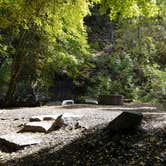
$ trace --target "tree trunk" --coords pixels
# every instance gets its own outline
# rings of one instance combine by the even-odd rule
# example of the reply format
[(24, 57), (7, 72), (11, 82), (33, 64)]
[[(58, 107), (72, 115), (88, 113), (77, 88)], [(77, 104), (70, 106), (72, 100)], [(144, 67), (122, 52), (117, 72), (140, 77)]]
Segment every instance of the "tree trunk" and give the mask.
[(6, 92), (5, 105), (7, 105), (8, 106), (13, 104), (14, 97), (16, 86), (16, 82), (19, 76), (22, 66), (22, 59), (21, 61), (22, 57), (21, 59), (18, 55), (17, 58), (14, 58), (12, 64), (11, 72), (11, 76), (10, 79), (7, 94)]

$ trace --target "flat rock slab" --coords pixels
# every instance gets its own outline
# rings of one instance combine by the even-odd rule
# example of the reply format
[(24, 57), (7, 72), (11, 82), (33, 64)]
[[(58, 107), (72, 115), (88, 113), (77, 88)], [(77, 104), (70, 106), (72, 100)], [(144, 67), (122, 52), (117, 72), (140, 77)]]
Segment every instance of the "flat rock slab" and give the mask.
[(52, 130), (52, 127), (54, 123), (54, 121), (44, 121), (42, 122), (29, 122), (24, 125), (24, 127), (18, 132), (45, 132), (46, 133)]
[(138, 128), (138, 126), (140, 126), (143, 116), (142, 113), (131, 111), (127, 111), (123, 112), (113, 120), (109, 123), (108, 128), (112, 131), (125, 131), (134, 130)]
[(0, 143), (2, 149), (3, 146), (3, 149), (0, 150), (3, 150), (7, 152), (11, 152), (16, 151), (23, 148), (23, 147), (37, 144), (39, 144), (43, 141), (39, 138), (26, 133), (22, 134), (23, 133), (11, 133), (9, 134), (8, 134), (0, 136)]

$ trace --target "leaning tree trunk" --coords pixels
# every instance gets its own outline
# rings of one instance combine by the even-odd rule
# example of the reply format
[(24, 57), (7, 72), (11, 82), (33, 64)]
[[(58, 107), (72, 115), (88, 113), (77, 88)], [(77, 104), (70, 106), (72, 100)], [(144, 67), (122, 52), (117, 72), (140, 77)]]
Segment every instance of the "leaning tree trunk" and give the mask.
[(20, 59), (23, 59), (18, 56), (15, 56), (17, 57), (13, 59), (11, 70), (11, 75), (10, 79), (7, 94), (6, 92), (5, 105), (7, 105), (8, 106), (13, 104), (14, 96), (16, 88), (16, 84), (18, 77), (19, 77), (22, 66), (22, 60)]
[[(5, 101), (5, 105), (10, 106), (12, 103), (13, 105), (14, 96), (16, 88), (16, 84), (18, 79), (20, 75), (21, 70), (23, 65), (23, 63), (29, 52), (25, 51), (27, 46), (28, 48), (29, 46), (29, 44), (25, 41), (29, 41), (33, 42), (35, 38), (35, 35), (29, 35), (30, 29), (28, 30), (24, 29), (22, 33), (21, 33), (18, 41), (20, 42), (17, 45), (16, 51), (16, 55), (14, 56), (12, 65), (11, 70), (11, 75), (9, 83), (8, 92), (7, 90)], [(30, 18), (27, 24), (30, 28), (31, 27), (34, 31), (37, 30), (32, 28), (36, 28), (36, 27), (33, 21), (33, 18)], [(43, 6), (43, 2), (42, 4), (40, 4), (36, 10), (36, 15), (38, 18), (40, 11), (44, 5)]]
[(16, 48), (16, 53), (13, 57), (13, 59), (11, 69), (11, 76), (9, 82), (8, 88), (5, 99), (5, 105), (8, 106), (12, 105), (14, 101), (14, 96), (16, 88), (16, 83), (19, 77), (23, 63), (24, 60), (27, 55), (26, 48), (26, 40), (28, 36), (28, 32), (27, 30), (23, 30), (23, 31), (20, 35), (19, 39), (17, 40), (19, 41)]

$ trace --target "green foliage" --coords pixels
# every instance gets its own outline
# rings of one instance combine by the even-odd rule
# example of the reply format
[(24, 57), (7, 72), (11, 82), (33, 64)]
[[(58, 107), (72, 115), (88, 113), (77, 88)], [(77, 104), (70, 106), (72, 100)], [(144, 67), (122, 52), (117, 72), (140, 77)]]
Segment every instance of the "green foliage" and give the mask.
[(120, 14), (121, 15), (125, 17), (131, 18), (132, 17), (145, 16), (150, 17), (156, 15), (158, 11), (158, 7), (156, 3), (156, 1), (152, 0), (122, 0), (124, 1), (118, 0), (100, 0), (101, 6), (100, 11), (103, 13), (107, 13), (108, 10), (110, 10), (110, 18), (113, 19), (117, 18)]
[(92, 97), (96, 97), (100, 94), (123, 94), (125, 97), (130, 98), (134, 98), (135, 92), (134, 86), (133, 65), (134, 63), (130, 56), (124, 52), (121, 56), (121, 54), (113, 53), (115, 54), (104, 56), (106, 57), (96, 58), (95, 64), (96, 62), (96, 71), (91, 73), (88, 79), (89, 79), (88, 87), (86, 95)]
[(100, 94), (109, 94), (110, 90), (110, 83), (111, 81), (109, 77), (104, 75), (103, 72), (98, 72), (96, 76), (92, 76), (89, 81), (90, 81), (90, 85), (87, 89), (87, 91), (86, 96), (91, 97), (96, 97)]
[[(12, 100), (15, 92), (21, 86), (29, 88), (38, 87), (48, 88), (54, 76), (55, 72), (62, 72), (73, 78), (74, 82), (78, 85), (80, 77), (86, 80), (89, 84), (86, 89), (88, 95), (95, 96), (101, 93), (121, 93), (128, 97), (132, 97), (136, 98), (137, 93), (134, 89), (140, 89), (135, 86), (139, 84), (138, 78), (132, 73), (135, 69), (140, 70), (140, 68), (152, 64), (156, 61), (161, 64), (155, 71), (162, 69), (160, 75), (162, 80), (165, 75), (162, 74), (165, 70), (164, 64), (158, 55), (165, 55), (165, 40), (164, 36), (165, 32), (163, 24), (165, 20), (165, 3), (159, 0), (156, 1), (152, 0), (91, 0), (87, 1), (81, 0), (70, 0), (66, 1), (62, 0), (11, 0), (0, 0), (0, 77), (0, 84), (2, 88), (8, 86), (7, 95), (6, 99)], [(96, 49), (100, 46), (97, 41), (88, 47), (86, 27), (84, 24), (85, 17), (90, 14), (89, 8), (93, 7), (97, 2), (100, 7), (100, 12), (104, 14), (109, 14), (111, 19), (118, 24), (115, 52), (104, 59), (96, 59), (94, 63), (89, 62), (89, 58), (91, 48)], [(96, 31), (100, 32), (102, 29), (102, 23), (103, 19), (99, 19), (99, 23), (101, 23), (100, 28)], [(144, 16), (153, 17), (153, 21), (144, 19)], [(141, 69), (144, 74), (143, 77), (150, 78), (148, 74)], [(160, 20), (156, 20), (156, 15), (161, 16)], [(142, 86), (143, 78), (141, 77), (140, 86)], [(164, 34), (158, 37), (160, 33)], [(161, 84), (161, 87), (166, 86)], [(153, 23), (152, 27), (149, 26)]]
[[(96, 67), (95, 72), (93, 71), (89, 78), (90, 82), (88, 85), (88, 95), (95, 94), (96, 97), (99, 94), (111, 94), (109, 93), (118, 94), (123, 94), (126, 98), (130, 98), (146, 102), (155, 101), (160, 101), (165, 98), (165, 86), (164, 82), (165, 78), (165, 54), (166, 56), (165, 47), (165, 20), (163, 16), (165, 9), (165, 3), (157, 1), (158, 8), (155, 12), (158, 12), (158, 16), (156, 17), (155, 13), (150, 13), (152, 14), (150, 18), (143, 16), (150, 16), (146, 10), (150, 11), (148, 8), (150, 3), (154, 3), (155, 6), (155, 2), (146, 1), (147, 4), (142, 3), (142, 1), (137, 2), (135, 1), (131, 1), (128, 3), (136, 3), (140, 5), (138, 9), (141, 9), (141, 5), (145, 5), (145, 8), (143, 9), (143, 13), (136, 17), (132, 18), (124, 18), (126, 9), (128, 9), (122, 5), (132, 6), (125, 2), (121, 4), (117, 1), (103, 1), (103, 2), (114, 5), (116, 4), (118, 9), (114, 17), (110, 16), (116, 20), (113, 21), (115, 37), (115, 44), (113, 49), (109, 49), (115, 53), (108, 54), (110, 53), (102, 52), (100, 53), (95, 62)], [(94, 31), (95, 34), (102, 38), (101, 34), (103, 33), (102, 29), (98, 32)], [(105, 5), (103, 13), (105, 13), (109, 5)], [(93, 28), (99, 26), (101, 23), (96, 22)], [(94, 41), (91, 39), (92, 44), (96, 42), (96, 38), (94, 36)], [(111, 40), (109, 47), (112, 47), (113, 44)], [(127, 12), (125, 17), (129, 17), (133, 14), (127, 16)], [(119, 8), (119, 5), (121, 5), (122, 8)], [(110, 10), (111, 15), (113, 11)]]
[[(57, 70), (67, 70), (68, 74), (73, 76), (77, 71), (77, 65), (85, 60), (83, 55), (87, 54), (87, 49), (86, 34), (85, 29), (83, 25), (83, 18), (87, 15), (89, 11), (88, 7), (88, 3), (82, 0), (76, 1), (71, 0), (69, 1), (61, 1), (63, 0), (56, 1), (52, 0), (46, 1), (41, 0), (33, 1), (20, 0), (22, 1), (11, 0), (13, 1), (0, 1), (0, 19), (1, 23), (0, 27), (3, 31), (3, 35), (4, 34), (8, 33), (11, 39), (11, 45), (15, 50), (15, 54), (13, 54), (11, 60), (12, 60), (10, 81), (9, 82), (8, 98), (12, 98), (13, 94), (15, 90), (16, 81), (20, 79), (27, 80), (34, 82), (39, 82), (45, 86), (47, 82), (50, 82), (50, 75)], [(1, 53), (6, 47), (2, 45)], [(25, 66), (26, 68), (22, 67)]]
[(148, 78), (145, 89), (149, 90), (148, 94), (149, 96), (153, 96), (156, 100), (162, 101), (166, 101), (163, 99), (166, 99), (166, 70), (160, 70), (159, 65), (155, 64), (151, 65), (148, 65), (144, 67), (144, 71), (147, 78)]

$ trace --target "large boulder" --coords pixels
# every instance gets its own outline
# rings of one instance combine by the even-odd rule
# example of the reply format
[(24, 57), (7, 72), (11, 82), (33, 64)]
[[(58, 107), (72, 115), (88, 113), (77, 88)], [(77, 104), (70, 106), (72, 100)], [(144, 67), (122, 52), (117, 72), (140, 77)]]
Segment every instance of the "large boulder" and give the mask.
[(138, 112), (130, 111), (125, 111), (120, 114), (120, 115), (110, 122), (108, 126), (109, 130), (114, 131), (126, 131), (133, 130), (137, 129), (140, 125), (143, 117), (142, 113)]

